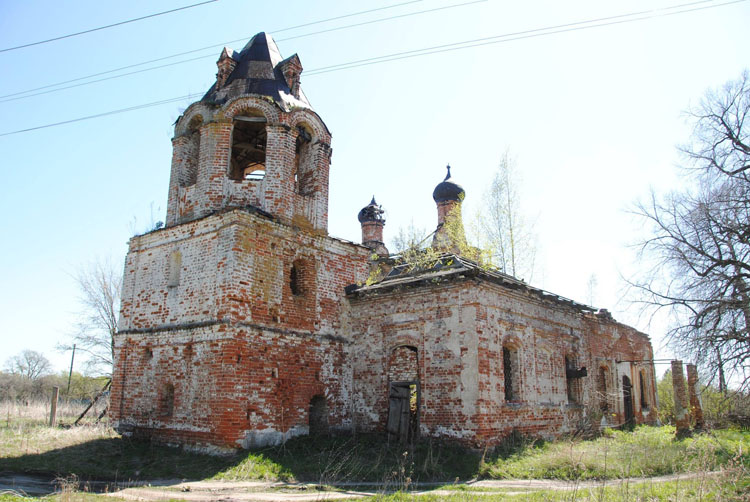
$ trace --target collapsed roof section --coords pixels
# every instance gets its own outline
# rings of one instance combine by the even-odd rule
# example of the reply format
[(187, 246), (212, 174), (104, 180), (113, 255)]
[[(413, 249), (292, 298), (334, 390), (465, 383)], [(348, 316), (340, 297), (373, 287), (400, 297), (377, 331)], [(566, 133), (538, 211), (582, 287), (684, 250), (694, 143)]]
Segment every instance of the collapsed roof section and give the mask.
[(426, 267), (417, 265), (413, 263), (402, 263), (395, 265), (383, 279), (375, 283), (360, 285), (354, 284), (346, 287), (345, 292), (350, 297), (368, 296), (370, 294), (384, 293), (399, 288), (417, 287), (442, 283), (449, 281), (476, 278), (497, 284), (509, 289), (524, 291), (541, 299), (572, 308), (582, 313), (595, 313), (599, 316), (612, 319), (610, 313), (605, 309), (598, 310), (594, 307), (576, 302), (568, 298), (533, 287), (522, 281), (497, 270), (481, 266), (477, 263), (455, 254), (447, 253), (437, 257), (431, 265)]

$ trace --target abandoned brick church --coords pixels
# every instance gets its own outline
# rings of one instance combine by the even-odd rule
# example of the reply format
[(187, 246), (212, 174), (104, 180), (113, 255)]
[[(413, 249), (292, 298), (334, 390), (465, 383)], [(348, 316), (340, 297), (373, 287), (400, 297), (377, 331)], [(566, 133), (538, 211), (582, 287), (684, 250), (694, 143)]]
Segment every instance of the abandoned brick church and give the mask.
[[(116, 428), (123, 433), (210, 450), (277, 444), (293, 436), (329, 432), (376, 431), (404, 440), (419, 436), (451, 439), (472, 446), (496, 444), (514, 429), (531, 435), (551, 437), (576, 430), (583, 422), (614, 425), (656, 421), (656, 399), (652, 349), (648, 336), (619, 323), (607, 313), (533, 287), (510, 276), (483, 268), (456, 253), (443, 224), (465, 197), (463, 189), (447, 177), (432, 194), (437, 205), (438, 225), (433, 244), (441, 257), (429, 267), (413, 268), (392, 261), (383, 242), (383, 212), (374, 200), (360, 211), (362, 244), (328, 236), (329, 167), (331, 160), (331, 134), (300, 88), (301, 63), (296, 54), (283, 60), (272, 38), (260, 32), (239, 53), (225, 48), (220, 55), (216, 81), (203, 98), (188, 107), (175, 125), (166, 227), (131, 238), (125, 268), (110, 409)], [(389, 272), (373, 282), (375, 265)]]

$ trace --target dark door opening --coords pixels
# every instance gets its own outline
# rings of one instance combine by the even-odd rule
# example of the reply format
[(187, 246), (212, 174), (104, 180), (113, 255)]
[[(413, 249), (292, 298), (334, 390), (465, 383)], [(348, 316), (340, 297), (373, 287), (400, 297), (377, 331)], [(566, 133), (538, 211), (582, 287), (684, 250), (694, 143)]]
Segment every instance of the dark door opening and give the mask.
[(625, 421), (624, 426), (627, 428), (632, 428), (634, 425), (634, 411), (633, 406), (632, 385), (630, 380), (627, 376), (623, 376), (622, 383), (623, 381), (623, 397), (624, 407)]
[(400, 443), (413, 442), (418, 438), (419, 426), (419, 381), (407, 381), (405, 382), (393, 382), (390, 384), (389, 397), (389, 410), (386, 428), (390, 439), (392, 438), (397, 439)]
[(310, 402), (308, 419), (309, 431), (309, 435), (313, 436), (318, 435), (327, 435), (329, 431), (328, 422), (328, 410), (326, 398), (321, 395), (317, 395), (312, 398)]

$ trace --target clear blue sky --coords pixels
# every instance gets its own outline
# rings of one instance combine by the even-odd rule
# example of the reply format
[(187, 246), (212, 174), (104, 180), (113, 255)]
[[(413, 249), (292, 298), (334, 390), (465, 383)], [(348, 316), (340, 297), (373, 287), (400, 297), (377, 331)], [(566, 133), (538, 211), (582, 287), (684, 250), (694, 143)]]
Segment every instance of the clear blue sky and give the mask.
[[(506, 147), (518, 159), (525, 211), (535, 219), (540, 248), (535, 286), (588, 303), (586, 284), (592, 273), (599, 279), (594, 304), (612, 310), (616, 318), (650, 332), (658, 349), (664, 324), (647, 325), (634, 308), (621, 300), (621, 278), (638, 267), (628, 246), (643, 232), (625, 210), (635, 200), (652, 188), (662, 193), (680, 185), (676, 146), (690, 135), (682, 112), (710, 89), (738, 76), (748, 65), (750, 2), (705, 1), (674, 9), (680, 1), (488, 1), (308, 36), (311, 32), (464, 3), (460, 0), (423, 0), (367, 14), (285, 31), (289, 27), (364, 10), (402, 3), (369, 1), (221, 1), (101, 31), (0, 54), (0, 96), (240, 38), (230, 46), (239, 50), (254, 33), (265, 30), (275, 36), (284, 57), (298, 52), (303, 65), (302, 85), (309, 99), (333, 133), (329, 228), (331, 235), (357, 241), (361, 238), (356, 213), (374, 194), (387, 212), (386, 241), (409, 222), (432, 230), (437, 220), (431, 193), (450, 162), (455, 178), (467, 191), (465, 218), (471, 216)], [(164, 220), (170, 166), (172, 125), (189, 100), (0, 138), (2, 237), (0, 305), (3, 323), (0, 362), (27, 347), (44, 352), (62, 370), (70, 355), (56, 353), (53, 347), (70, 333), (75, 320), (77, 290), (71, 275), (82, 265), (104, 255), (121, 261), (132, 233), (146, 230), (151, 219)], [(208, 90), (215, 77), (219, 47), (164, 62), (208, 55), (193, 62), (0, 104), (0, 134)], [(11, 47), (187, 5), (190, 1), (41, 1), (0, 3), (0, 48)], [(611, 19), (609, 26), (575, 25), (581, 29), (314, 75), (311, 70), (359, 59), (637, 12), (641, 14)]]

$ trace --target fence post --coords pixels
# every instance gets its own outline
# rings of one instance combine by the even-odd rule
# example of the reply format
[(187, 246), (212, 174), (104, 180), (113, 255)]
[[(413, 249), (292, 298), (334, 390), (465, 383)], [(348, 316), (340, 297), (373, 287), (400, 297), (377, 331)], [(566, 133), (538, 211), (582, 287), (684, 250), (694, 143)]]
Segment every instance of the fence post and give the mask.
[(673, 389), (675, 409), (674, 410), (676, 425), (676, 435), (678, 439), (682, 439), (691, 435), (690, 426), (689, 406), (686, 391), (686, 387), (682, 361), (676, 360), (671, 361)]
[(55, 386), (52, 389), (52, 394), (50, 412), (50, 418), (49, 423), (50, 427), (54, 427), (56, 424), (56, 419), (57, 407), (59, 391), (59, 387)]
[(697, 431), (701, 431), (705, 428), (703, 412), (700, 397), (699, 382), (697, 368), (695, 364), (686, 364), (687, 374), (687, 380), (691, 414), (696, 432)]

